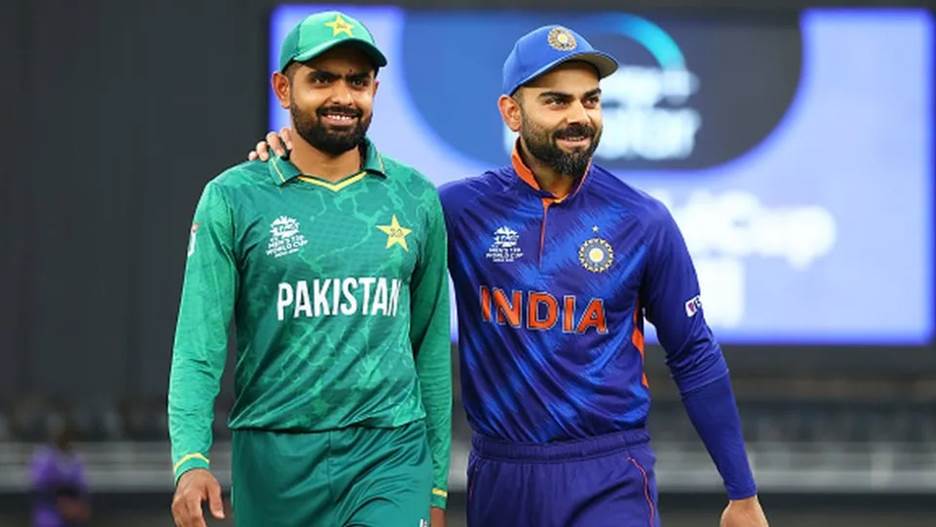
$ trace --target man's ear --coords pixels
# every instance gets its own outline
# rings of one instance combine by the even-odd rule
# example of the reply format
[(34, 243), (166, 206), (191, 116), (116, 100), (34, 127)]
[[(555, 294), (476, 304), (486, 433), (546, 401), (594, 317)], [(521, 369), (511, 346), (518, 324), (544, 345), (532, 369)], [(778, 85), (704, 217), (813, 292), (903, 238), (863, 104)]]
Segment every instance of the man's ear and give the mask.
[(290, 105), (290, 93), (291, 87), (289, 79), (287, 76), (279, 72), (274, 72), (271, 78), (271, 85), (274, 93), (283, 109), (288, 109)]
[(514, 97), (506, 95), (501, 95), (497, 102), (500, 113), (505, 124), (514, 132), (519, 132), (521, 127), (522, 119), (522, 110), (519, 103)]

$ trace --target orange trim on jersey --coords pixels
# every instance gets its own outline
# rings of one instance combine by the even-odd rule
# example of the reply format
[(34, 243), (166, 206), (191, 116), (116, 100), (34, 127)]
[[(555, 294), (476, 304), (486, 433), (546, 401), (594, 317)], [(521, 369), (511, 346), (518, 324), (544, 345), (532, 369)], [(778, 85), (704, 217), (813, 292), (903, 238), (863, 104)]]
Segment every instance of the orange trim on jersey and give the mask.
[[(569, 194), (559, 197), (543, 197), (541, 200), (543, 208), (543, 219), (541, 223), (540, 243), (539, 248), (538, 262), (541, 266), (544, 251), (547, 219), (548, 208), (554, 204), (560, 203), (570, 196), (575, 194), (581, 188), (588, 173), (591, 167), (591, 162), (589, 162), (584, 175), (579, 180), (577, 185)], [(524, 162), (520, 154), (519, 140), (515, 143), (511, 158), (511, 162), (512, 166), (519, 178), (535, 190), (542, 191), (532, 171)]]
[[(542, 190), (532, 171), (524, 162), (520, 154), (519, 145), (519, 139), (514, 147), (511, 157), (511, 164), (518, 176), (526, 183), (534, 189), (538, 191)], [(582, 186), (591, 168), (591, 162), (590, 160), (584, 174), (579, 180), (577, 185), (569, 194), (562, 196), (557, 196), (550, 199), (544, 197), (544, 202), (548, 199), (552, 203), (559, 203), (570, 196), (576, 194)]]
[(649, 479), (647, 472), (641, 464), (636, 459), (631, 456), (627, 459), (637, 468), (642, 475), (644, 483), (644, 496), (648, 506), (648, 523), (651, 527), (657, 524), (654, 521), (656, 507), (651, 495)]
[[(643, 333), (641, 332), (638, 324), (639, 302), (635, 305), (633, 317), (633, 329), (631, 339), (632, 343), (636, 347), (640, 354), (641, 358), (642, 368), (645, 363), (645, 342)], [(642, 373), (642, 384), (649, 389), (649, 383), (645, 371)]]
[(545, 243), (545, 239), (548, 211), (549, 206), (555, 201), (549, 198), (542, 198), (543, 214), (541, 225), (540, 241), (539, 245), (538, 264), (542, 265), (542, 260)]
[(531, 169), (526, 166), (521, 157), (519, 151), (519, 143), (514, 146), (511, 158), (511, 162), (514, 169), (518, 176), (526, 183), (536, 190), (541, 190), (541, 189)]

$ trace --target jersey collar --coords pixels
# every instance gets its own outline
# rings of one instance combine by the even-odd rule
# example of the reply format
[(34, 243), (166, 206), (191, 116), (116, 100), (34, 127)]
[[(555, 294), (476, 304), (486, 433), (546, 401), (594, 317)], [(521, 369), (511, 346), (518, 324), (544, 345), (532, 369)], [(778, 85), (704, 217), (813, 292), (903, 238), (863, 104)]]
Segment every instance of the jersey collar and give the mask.
[[(287, 159), (275, 155), (270, 158), (268, 165), (268, 172), (276, 185), (281, 186), (298, 177), (304, 175), (300, 170)], [(364, 158), (362, 171), (385, 177), (389, 176), (384, 161), (380, 153), (370, 139), (366, 138), (363, 146), (364, 152)]]

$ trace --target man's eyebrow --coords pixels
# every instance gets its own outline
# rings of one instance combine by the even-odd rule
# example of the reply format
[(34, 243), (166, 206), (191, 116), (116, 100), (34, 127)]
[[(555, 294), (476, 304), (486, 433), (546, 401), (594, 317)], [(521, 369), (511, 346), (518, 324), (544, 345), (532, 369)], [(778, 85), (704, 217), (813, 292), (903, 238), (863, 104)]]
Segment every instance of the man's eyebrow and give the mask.
[(541, 92), (537, 97), (540, 98), (556, 98), (562, 100), (570, 100), (574, 97), (572, 95), (564, 92), (553, 91)]
[(589, 91), (585, 93), (584, 97), (586, 98), (590, 98), (601, 94), (602, 93), (600, 88), (596, 88), (594, 89)]
[(324, 70), (313, 70), (309, 72), (308, 77), (311, 78), (321, 79), (328, 80), (334, 80), (340, 78), (340, 75)]
[(327, 80), (332, 81), (340, 79), (343, 77), (350, 81), (354, 81), (369, 78), (371, 73), (370, 71), (355, 72), (344, 75), (325, 70), (312, 70), (308, 76), (310, 78)]

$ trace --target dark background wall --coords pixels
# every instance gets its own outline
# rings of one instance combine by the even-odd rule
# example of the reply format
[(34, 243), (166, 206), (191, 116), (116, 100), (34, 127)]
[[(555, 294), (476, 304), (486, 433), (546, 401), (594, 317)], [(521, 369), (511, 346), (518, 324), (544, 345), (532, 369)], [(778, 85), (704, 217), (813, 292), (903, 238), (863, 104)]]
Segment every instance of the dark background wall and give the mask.
[[(273, 1), (132, 2), (116, 0), (6, 0), (0, 8), (0, 141), (3, 155), (0, 171), (0, 403), (35, 392), (66, 398), (105, 399), (129, 396), (162, 397), (165, 389), (190, 216), (203, 184), (226, 167), (240, 161), (265, 130), (268, 81), (266, 23)], [(780, 1), (587, 1), (575, 3), (586, 8), (714, 10), (727, 16), (769, 17), (816, 2)], [(403, 2), (409, 7), (569, 7), (567, 1), (463, 1), (455, 2)], [(775, 349), (728, 350), (742, 369), (775, 371)], [(931, 350), (905, 350), (904, 374), (935, 370), (936, 353)], [(889, 351), (848, 349), (853, 363), (892, 364)], [(792, 368), (826, 360), (815, 350), (783, 350)], [(926, 2), (846, 2), (851, 5), (922, 5)]]

